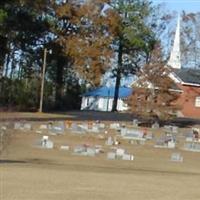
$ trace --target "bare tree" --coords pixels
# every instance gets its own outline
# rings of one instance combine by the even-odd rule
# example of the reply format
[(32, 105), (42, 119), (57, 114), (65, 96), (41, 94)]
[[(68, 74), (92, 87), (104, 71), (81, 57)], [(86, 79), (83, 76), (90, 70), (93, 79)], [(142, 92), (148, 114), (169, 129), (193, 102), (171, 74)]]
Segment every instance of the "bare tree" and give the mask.
[(199, 61), (200, 53), (200, 13), (187, 13), (183, 12), (182, 15), (182, 21), (181, 26), (182, 24), (181, 39), (181, 46), (182, 62), (183, 66), (188, 67), (196, 68), (200, 68), (200, 59)]

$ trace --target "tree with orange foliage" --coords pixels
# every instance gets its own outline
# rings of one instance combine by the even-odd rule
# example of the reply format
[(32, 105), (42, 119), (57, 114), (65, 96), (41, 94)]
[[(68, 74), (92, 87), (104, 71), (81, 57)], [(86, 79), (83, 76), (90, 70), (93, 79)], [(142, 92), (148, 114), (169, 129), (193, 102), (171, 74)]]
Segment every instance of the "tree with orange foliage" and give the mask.
[(162, 55), (161, 50), (159, 45), (154, 50), (151, 55), (150, 62), (141, 69), (138, 74), (138, 79), (133, 85), (134, 90), (129, 102), (132, 112), (136, 113), (139, 115), (152, 118), (153, 117), (164, 119), (168, 119), (174, 115), (179, 108), (175, 103), (175, 101), (179, 96), (179, 92), (177, 87), (173, 81), (169, 76), (170, 72), (170, 68), (166, 67), (165, 63), (162, 59)]
[(73, 66), (77, 73), (80, 78), (88, 82), (93, 86), (98, 86), (101, 80), (102, 74), (104, 74), (108, 66), (112, 52), (110, 46), (112, 39), (112, 35), (109, 30), (107, 23), (107, 16), (102, 14), (102, 8), (105, 1), (101, 0), (88, 0), (83, 2), (71, 0), (60, 4), (56, 5), (56, 14), (58, 21), (57, 36), (58, 34), (57, 42), (64, 48), (63, 52), (73, 60)]

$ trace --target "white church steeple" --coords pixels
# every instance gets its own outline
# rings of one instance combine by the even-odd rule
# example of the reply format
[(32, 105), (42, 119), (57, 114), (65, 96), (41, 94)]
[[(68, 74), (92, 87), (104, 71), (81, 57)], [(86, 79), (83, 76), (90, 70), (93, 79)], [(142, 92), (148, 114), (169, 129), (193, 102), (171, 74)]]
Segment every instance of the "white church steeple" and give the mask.
[(178, 14), (178, 19), (177, 24), (175, 36), (173, 45), (170, 56), (168, 63), (168, 65), (172, 67), (173, 68), (180, 69), (181, 67), (181, 60), (180, 45), (180, 18)]

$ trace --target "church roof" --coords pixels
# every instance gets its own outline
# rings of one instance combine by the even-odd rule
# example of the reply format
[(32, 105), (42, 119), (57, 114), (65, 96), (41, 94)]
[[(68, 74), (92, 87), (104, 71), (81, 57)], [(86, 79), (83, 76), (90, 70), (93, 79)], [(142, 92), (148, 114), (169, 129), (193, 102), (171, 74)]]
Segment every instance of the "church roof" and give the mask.
[(200, 69), (183, 68), (182, 68), (180, 69), (175, 69), (173, 70), (176, 75), (185, 83), (194, 84), (196, 84), (200, 85)]
[[(108, 97), (112, 98), (114, 97), (114, 93), (115, 89), (114, 87), (102, 87), (95, 89), (91, 91), (87, 92), (81, 96), (88, 96), (103, 97)], [(132, 88), (124, 87), (120, 87), (119, 90), (119, 98), (125, 98), (131, 95), (133, 90)]]

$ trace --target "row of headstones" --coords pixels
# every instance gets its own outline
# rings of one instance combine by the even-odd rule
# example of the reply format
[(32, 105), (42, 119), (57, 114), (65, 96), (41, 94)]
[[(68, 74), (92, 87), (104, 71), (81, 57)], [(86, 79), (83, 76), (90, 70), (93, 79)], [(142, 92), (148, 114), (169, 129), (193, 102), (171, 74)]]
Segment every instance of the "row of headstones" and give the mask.
[(125, 138), (131, 138), (132, 136), (133, 140), (135, 138), (139, 139), (139, 138), (143, 139), (141, 138), (145, 139), (150, 140), (154, 137), (153, 136), (152, 132), (150, 132), (146, 130), (140, 130), (132, 129), (124, 127), (120, 129), (120, 134), (123, 138), (127, 139)]
[[(76, 123), (72, 123), (68, 125), (68, 128), (72, 130), (72, 132), (79, 133), (90, 132), (94, 132), (98, 133), (101, 129), (105, 129), (106, 127), (104, 123), (93, 123), (92, 126), (86, 123), (78, 124)], [(111, 129), (117, 130), (121, 132), (122, 136), (123, 135), (131, 133), (132, 133), (133, 135), (136, 130), (132, 129), (127, 129), (125, 125), (123, 123), (122, 125), (119, 123), (111, 123), (108, 128)], [(149, 139), (151, 139), (151, 135), (152, 134), (147, 135), (150, 137)], [(140, 132), (140, 136), (141, 134), (141, 131), (137, 131)], [(143, 137), (141, 136), (138, 137)]]
[[(65, 130), (66, 129), (70, 130), (74, 133), (77, 133), (82, 134), (87, 132), (91, 132), (98, 133), (103, 129), (106, 127), (104, 123), (83, 123), (79, 124), (74, 122), (65, 122), (61, 121), (59, 122), (50, 122), (47, 124), (41, 124), (36, 132), (38, 133), (42, 133), (43, 130), (48, 130), (50, 133), (55, 134), (63, 134)], [(133, 134), (137, 131), (128, 129), (123, 126), (121, 127), (119, 123), (111, 123), (109, 127), (111, 129), (116, 129), (120, 130), (122, 135), (133, 133), (131, 134), (135, 135)], [(31, 124), (32, 123), (26, 123), (16, 122), (14, 125), (14, 129), (19, 130), (32, 130), (33, 128)], [(137, 134), (140, 132), (138, 131), (136, 134)], [(140, 134), (141, 136), (141, 131)]]
[[(155, 146), (154, 144), (154, 147), (159, 148), (175, 148), (176, 146), (176, 142), (175, 140), (171, 140), (167, 141), (161, 140), (160, 141), (158, 140), (156, 144)], [(200, 152), (200, 142), (188, 142), (188, 141), (184, 143), (183, 149), (189, 151), (191, 151)]]
[(188, 133), (187, 133), (185, 137), (186, 137), (186, 142), (191, 142), (195, 141), (196, 142), (200, 142), (200, 129), (196, 128), (192, 128), (192, 130)]
[[(152, 139), (152, 135), (153, 136), (151, 132), (147, 132), (146, 130), (139, 130), (127, 128), (124, 124), (120, 125), (119, 123), (114, 123), (110, 124), (110, 129), (114, 129), (119, 130), (119, 133), (120, 131), (122, 137), (124, 136), (126, 137), (127, 135), (131, 137), (132, 135), (132, 137), (143, 138), (145, 137), (147, 139)], [(178, 127), (176, 126), (166, 126), (168, 125), (164, 126), (164, 132), (167, 133), (178, 133)], [(160, 127), (158, 123), (157, 122), (152, 125), (153, 130), (154, 129), (158, 129)], [(133, 125), (135, 125), (139, 123), (137, 119), (133, 120)]]
[[(189, 151), (191, 151), (200, 152), (200, 143), (198, 142), (199, 143), (195, 142), (188, 142), (184, 143), (183, 149)], [(162, 141), (158, 141), (154, 147), (159, 148), (175, 148), (176, 146), (176, 142), (175, 140), (171, 140), (169, 141), (165, 141), (167, 142)]]
[(14, 124), (14, 129), (17, 130), (32, 130), (32, 125), (30, 123), (26, 123), (16, 122)]
[(91, 147), (86, 145), (79, 145), (75, 147), (74, 146), (73, 153), (73, 154), (77, 155), (88, 156), (94, 156), (102, 152), (103, 152), (102, 146), (100, 145), (96, 145), (95, 147)]
[[(153, 135), (152, 132), (151, 132), (144, 130), (129, 129), (125, 127), (121, 127), (119, 132), (123, 139), (127, 139), (133, 142), (136, 141), (137, 141), (137, 144), (144, 144), (145, 142), (145, 140), (149, 140), (153, 139)], [(161, 138), (157, 139), (155, 147), (171, 148), (175, 148), (175, 139), (171, 134), (171, 130), (169, 134), (168, 132), (168, 136), (170, 133), (171, 137), (170, 139), (169, 137)], [(112, 143), (113, 142), (108, 140), (108, 143)]]
[[(176, 126), (170, 125), (166, 125), (163, 127), (166, 132), (177, 133), (178, 133), (178, 127)], [(158, 122), (154, 122), (151, 126), (152, 129), (159, 129), (160, 128), (160, 124)], [(134, 119), (133, 122), (133, 126), (138, 127), (140, 123), (138, 119)]]
[[(165, 136), (161, 136), (161, 137), (157, 139), (156, 143), (158, 143), (155, 145), (164, 146), (169, 146), (169, 148), (173, 148), (174, 147), (178, 131), (176, 127), (173, 128), (173, 126), (168, 126), (164, 128), (165, 132)], [(142, 138), (140, 139), (144, 138), (148, 140), (154, 139), (153, 138), (153, 134), (150, 132), (140, 130), (132, 129), (127, 129), (126, 127), (122, 127), (120, 130), (120, 132), (121, 136), (125, 139), (131, 139), (138, 138), (136, 139)], [(188, 134), (185, 137), (186, 142), (200, 142), (200, 132), (198, 138), (196, 133), (195, 136), (192, 132)], [(179, 137), (181, 136), (179, 135), (178, 135)]]
[[(152, 132), (148, 132), (145, 130), (139, 130), (133, 129), (121, 128), (121, 136), (125, 139), (131, 140), (132, 142), (137, 141), (137, 144), (144, 144), (146, 140), (152, 140), (154, 137)], [(176, 137), (174, 136), (172, 132), (168, 133), (163, 137), (157, 138), (156, 141), (155, 147), (166, 148), (175, 148), (176, 141)]]
[[(92, 132), (99, 133), (101, 129), (105, 129), (106, 127), (104, 123), (96, 122), (92, 122), (77, 124), (79, 123), (69, 121), (63, 122), (65, 121), (59, 121), (57, 122), (48, 122), (48, 124), (42, 124), (39, 126), (39, 130), (37, 130), (38, 133), (45, 129), (51, 130), (50, 131), (51, 133), (60, 134), (64, 133), (65, 129), (69, 129), (73, 132), (78, 133)], [(109, 125), (109, 129), (113, 129), (120, 130), (122, 134), (123, 136), (123, 134), (131, 132), (132, 130), (127, 129), (123, 123), (122, 125), (119, 123), (112, 123)], [(26, 123), (19, 122), (15, 122), (14, 125), (14, 129), (23, 130), (32, 130), (33, 128), (31, 124), (31, 123), (24, 122)], [(178, 131), (177, 127), (173, 126), (165, 126), (166, 131), (173, 132), (175, 132), (174, 133)], [(154, 128), (159, 128), (159, 126), (157, 127), (154, 123), (155, 126), (151, 127)]]
[[(80, 124), (79, 125), (75, 123), (72, 123), (70, 126), (71, 129), (75, 131), (81, 131), (86, 130), (88, 131), (99, 132), (100, 129), (105, 129), (106, 127), (107, 126), (103, 123), (93, 123), (92, 126), (86, 123)], [(123, 129), (124, 127), (125, 129), (125, 125), (124, 124), (116, 123), (110, 123), (108, 127), (106, 128), (110, 129), (119, 130), (119, 131)]]
[[(138, 130), (122, 128), (121, 131), (121, 135), (125, 138), (127, 137), (129, 139), (139, 138), (143, 138), (143, 134), (145, 134), (141, 131), (138, 131)], [(159, 140), (158, 140), (155, 146), (155, 147), (166, 148), (175, 148), (175, 139), (168, 140), (168, 138), (164, 138)], [(61, 122), (60, 126), (52, 128), (52, 124), (50, 130), (54, 132), (55, 133), (63, 133), (64, 129), (65, 128), (60, 128), (64, 126), (63, 125)], [(199, 145), (194, 145), (186, 144), (185, 147), (185, 149), (190, 149), (199, 150)], [(111, 144), (116, 143), (116, 141), (112, 141), (109, 137), (107, 143), (109, 145), (113, 145)], [(43, 129), (48, 128), (47, 126), (41, 125), (40, 128)], [(72, 130), (78, 130), (75, 128), (73, 128), (74, 127), (72, 123)], [(151, 137), (147, 137), (148, 139), (152, 139), (152, 134)], [(28, 128), (27, 124), (24, 126)], [(77, 127), (76, 124), (75, 127)]]
[[(64, 133), (65, 128), (64, 126), (64, 122), (49, 122), (46, 124), (40, 124), (38, 128), (36, 128), (36, 132), (41, 133), (42, 133), (43, 130), (47, 130), (52, 132), (53, 133)], [(24, 122), (26, 123), (20, 122), (15, 122), (14, 125), (14, 129), (17, 130), (25, 130), (23, 131), (29, 130), (29, 131), (34, 129), (34, 128), (31, 123)]]
[(200, 152), (200, 143), (190, 142), (192, 143), (185, 143), (184, 145), (184, 149), (189, 151)]
[[(73, 150), (73, 154), (77, 155), (88, 156), (94, 156), (102, 152), (104, 152), (101, 145), (97, 145), (93, 147), (91, 147), (87, 145), (77, 145), (79, 146), (75, 146)], [(127, 160), (134, 160), (134, 156), (132, 154), (126, 153), (125, 149), (121, 148), (111, 148), (115, 151), (109, 152), (107, 154), (107, 159), (112, 160), (118, 159)], [(53, 142), (51, 140), (50, 141), (48, 136), (43, 136), (43, 138), (41, 140), (41, 147), (43, 148), (52, 149), (54, 146)], [(183, 155), (182, 157), (180, 153), (172, 153), (171, 156), (171, 161), (173, 161), (182, 162), (183, 160)], [(71, 148), (67, 145), (61, 145), (60, 148), (62, 150), (68, 150)]]
[[(42, 140), (41, 141), (41, 147), (49, 149), (53, 148), (54, 146), (53, 142), (50, 140), (49, 140), (48, 136), (43, 136)], [(184, 145), (184, 149), (187, 150), (200, 152), (200, 144), (196, 143), (187, 143)], [(112, 139), (110, 136), (106, 142), (106, 145), (117, 145), (118, 143), (118, 141), (116, 140), (112, 140)], [(170, 145), (168, 142), (168, 146), (164, 146), (167, 148), (175, 148), (175, 143), (170, 142), (172, 143)], [(83, 154), (87, 154), (88, 152), (92, 152), (91, 148), (88, 149), (90, 150), (85, 150), (84, 149)], [(70, 148), (67, 146), (61, 146), (61, 149), (66, 150)], [(163, 146), (155, 145), (155, 147), (160, 148), (164, 147)], [(77, 150), (75, 153), (76, 153), (79, 151)], [(92, 151), (95, 152), (95, 150)]]
[[(57, 122), (56, 126), (55, 124), (54, 126), (53, 123), (44, 124), (40, 125), (39, 129), (47, 129), (49, 130), (51, 134), (63, 134), (65, 129), (64, 122)], [(121, 128), (121, 135), (125, 138), (131, 139), (132, 136), (133, 140), (135, 136), (137, 138), (141, 138), (143, 137), (143, 133), (142, 131), (126, 129), (125, 127)], [(164, 140), (160, 139), (161, 140), (158, 140), (156, 145), (154, 146), (156, 147), (171, 148), (175, 148), (175, 140), (170, 140), (166, 142), (165, 138)], [(14, 124), (14, 128), (16, 129), (25, 130), (31, 130), (32, 128), (31, 124), (29, 123), (23, 123), (17, 122)], [(198, 144), (193, 145), (189, 143), (189, 144), (186, 143), (184, 147), (186, 150), (190, 150), (199, 151), (200, 147), (199, 148), (200, 145)], [(94, 128), (90, 129), (95, 132), (99, 132), (99, 127), (103, 128), (106, 126), (103, 124), (99, 124), (101, 125), (96, 126), (96, 124), (93, 124), (96, 129), (92, 129)], [(75, 123), (73, 123), (71, 127), (72, 128), (72, 132), (75, 131), (76, 133), (78, 125)], [(111, 125), (110, 123), (110, 128), (118, 128), (121, 126), (117, 123), (112, 123)], [(188, 137), (186, 139), (187, 142), (191, 142), (194, 140), (188, 140), (192, 138)], [(87, 127), (85, 122), (85, 124), (82, 124), (82, 128), (84, 131), (83, 126)], [(6, 126), (2, 126), (1, 128), (6, 130)], [(81, 126), (78, 127), (81, 128)]]
[[(69, 122), (60, 121), (56, 122), (49, 122), (46, 124), (41, 124), (36, 131), (37, 133), (41, 133), (45, 130), (48, 130), (49, 133), (54, 134), (62, 134), (64, 133), (66, 129), (70, 130), (75, 133), (81, 133), (92, 132), (99, 133), (100, 131), (100, 129), (104, 129), (105, 128), (105, 124), (101, 123), (83, 123), (79, 124), (74, 122), (73, 123)], [(14, 129), (17, 130), (33, 130), (31, 123), (27, 123), (17, 122), (15, 123), (14, 124)]]
[[(196, 151), (200, 151), (200, 130), (192, 128), (190, 133), (187, 133), (185, 136), (185, 140), (184, 149), (187, 150)], [(171, 148), (175, 148), (176, 140), (176, 133), (178, 132), (176, 128), (174, 128), (174, 130), (170, 128), (170, 126), (169, 125), (168, 131), (164, 132), (167, 133), (164, 137), (162, 137), (157, 140), (157, 145), (156, 143), (155, 147), (162, 147)], [(164, 129), (167, 130), (167, 129), (168, 128)], [(180, 138), (180, 135), (179, 136)]]
[(74, 133), (80, 134), (89, 133), (87, 132), (99, 133), (101, 128), (102, 130), (104, 127), (103, 125), (99, 126), (101, 125), (94, 123), (89, 124), (91, 123), (87, 124), (89, 123), (84, 123), (78, 124), (74, 122), (74, 123), (71, 124), (70, 127), (67, 128)]
[[(97, 127), (100, 129), (105, 129), (106, 127), (106, 125), (105, 124), (98, 121), (94, 122), (83, 123), (78, 126), (82, 127), (84, 129), (92, 129), (93, 125), (95, 127)], [(31, 123), (25, 122), (15, 122), (14, 125), (14, 129), (26, 129), (31, 130), (32, 128)], [(68, 128), (72, 128), (77, 125), (75, 122), (69, 121), (58, 121), (57, 123), (56, 121), (57, 126), (61, 128), (65, 127)], [(125, 124), (115, 123), (111, 123), (109, 126), (110, 129), (119, 129), (125, 126)], [(175, 133), (178, 132), (178, 127), (176, 126), (164, 126), (164, 129), (166, 129), (166, 131), (173, 132)], [(50, 122), (47, 124), (42, 124), (40, 128), (41, 129), (48, 129), (50, 126), (50, 128), (53, 126), (54, 122)], [(156, 122), (153, 125), (152, 123), (152, 128), (157, 129), (161, 126)], [(136, 119), (133, 120), (133, 125), (136, 126), (139, 124), (139, 121)]]
[[(73, 152), (74, 155), (89, 156), (95, 156), (100, 153), (103, 152), (102, 146), (101, 145), (97, 145), (93, 147), (92, 147), (85, 145), (79, 145), (74, 147)], [(116, 158), (124, 160), (133, 160), (134, 158), (134, 156), (129, 154), (126, 154), (124, 149), (118, 148), (117, 148), (115, 153), (113, 152), (109, 152), (107, 155), (107, 159), (116, 159)], [(53, 142), (51, 140), (50, 141), (48, 136), (43, 136), (43, 138), (41, 140), (41, 147), (44, 148), (48, 149), (52, 149), (54, 146)], [(68, 150), (71, 148), (67, 145), (63, 145), (59, 147), (61, 148), (59, 149), (64, 150)]]
[[(125, 128), (127, 126), (123, 123), (119, 123), (115, 122), (116, 123), (111, 123), (109, 126), (110, 129), (114, 129), (119, 130), (122, 128)], [(133, 124), (131, 124), (135, 127), (138, 127), (139, 123), (140, 122), (136, 122), (136, 120), (133, 120)], [(154, 123), (152, 126), (152, 128), (159, 128), (159, 125), (156, 126)]]
[[(73, 154), (80, 155), (91, 156), (95, 156), (95, 155), (100, 153), (101, 151), (102, 153), (102, 146), (98, 145), (94, 146), (96, 147), (91, 147), (87, 145), (78, 145), (76, 146), (75, 146), (73, 150)], [(49, 136), (43, 136), (40, 142), (40, 147), (46, 149), (52, 149), (54, 148), (54, 144), (49, 138)], [(60, 150), (70, 150), (70, 146), (66, 145), (61, 145), (60, 148)]]
[(110, 160), (120, 159), (121, 160), (127, 160), (132, 161), (134, 160), (134, 156), (132, 154), (126, 153), (125, 149), (120, 148), (116, 148), (114, 152), (108, 152), (107, 155), (107, 159)]
[(188, 151), (200, 152), (200, 129), (196, 128), (192, 128), (190, 132), (185, 135), (185, 140), (184, 149)]
[(175, 148), (177, 141), (176, 136), (172, 133), (168, 133), (166, 134), (165, 132), (165, 135), (161, 135), (158, 139), (157, 137), (156, 144), (155, 143), (154, 147), (159, 148)]
[[(127, 154), (124, 149), (116, 149), (116, 151), (114, 152), (108, 152), (107, 155), (107, 159), (112, 160), (120, 159), (124, 160), (128, 160), (133, 161), (135, 157), (133, 157), (135, 156), (131, 154)], [(171, 161), (176, 162), (183, 162), (183, 156), (179, 153), (172, 153), (170, 159)]]

